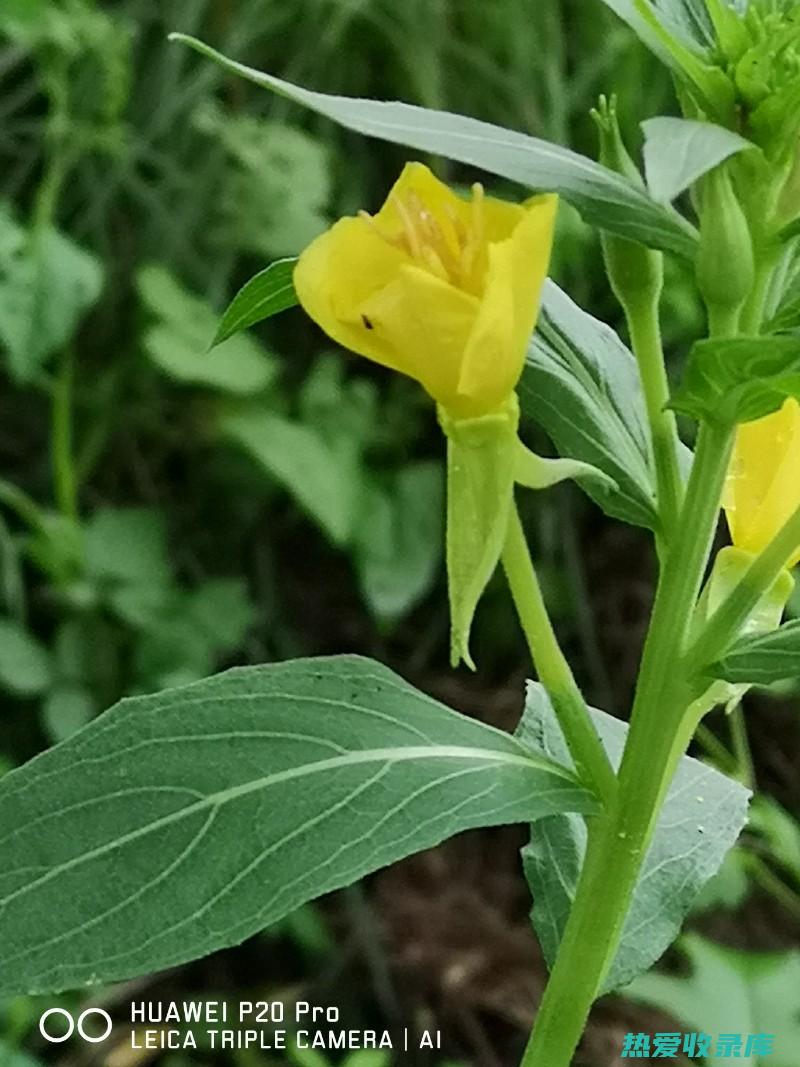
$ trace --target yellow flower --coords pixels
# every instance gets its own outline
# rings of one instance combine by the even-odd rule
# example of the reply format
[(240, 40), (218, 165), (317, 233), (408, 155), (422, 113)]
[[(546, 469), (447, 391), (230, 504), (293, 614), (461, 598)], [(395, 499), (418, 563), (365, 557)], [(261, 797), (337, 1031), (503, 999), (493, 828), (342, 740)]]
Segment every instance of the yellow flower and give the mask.
[[(724, 501), (728, 525), (734, 545), (751, 553), (758, 553), (766, 546), (800, 505), (800, 405), (795, 399), (788, 399), (781, 409), (765, 417), (739, 427), (733, 456), (728, 476)], [(800, 547), (790, 563), (800, 562)]]
[(373, 217), (364, 213), (342, 219), (310, 245), (300, 257), (293, 276), (299, 301), (313, 320), (337, 343), (378, 363), (417, 379), (434, 399), (457, 418), (476, 417), (496, 410), (509, 398), (521, 374), (528, 342), (538, 314), (541, 290), (548, 269), (557, 203), (556, 196), (539, 196), (519, 205), (485, 197), (481, 185), (473, 185), (471, 202), (460, 198), (420, 163), (408, 163), (381, 210)]

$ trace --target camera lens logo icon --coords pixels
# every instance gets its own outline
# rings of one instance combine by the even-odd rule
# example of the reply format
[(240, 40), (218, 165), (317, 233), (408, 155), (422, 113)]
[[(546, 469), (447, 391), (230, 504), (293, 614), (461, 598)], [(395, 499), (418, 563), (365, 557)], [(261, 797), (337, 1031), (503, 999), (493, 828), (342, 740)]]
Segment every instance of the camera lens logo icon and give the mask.
[[(80, 1037), (85, 1041), (91, 1043), (101, 1043), (108, 1037), (112, 1029), (112, 1021), (110, 1015), (101, 1008), (89, 1008), (83, 1011), (76, 1021), (70, 1012), (62, 1008), (57, 1007), (49, 1009), (43, 1013), (39, 1021), (39, 1031), (43, 1038), (50, 1043), (63, 1043), (71, 1038), (76, 1029)], [(105, 1031), (100, 1035), (88, 1033), (85, 1025), (86, 1019), (96, 1015), (105, 1021)], [(62, 1021), (48, 1022), (54, 1017), (61, 1017)]]

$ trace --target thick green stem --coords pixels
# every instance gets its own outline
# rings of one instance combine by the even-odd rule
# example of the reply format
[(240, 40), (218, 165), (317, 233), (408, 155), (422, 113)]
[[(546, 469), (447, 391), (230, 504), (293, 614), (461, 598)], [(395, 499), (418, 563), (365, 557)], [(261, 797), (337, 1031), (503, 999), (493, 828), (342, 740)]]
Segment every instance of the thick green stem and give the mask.
[(683, 674), (676, 672), (709, 557), (718, 518), (720, 500), (732, 446), (732, 432), (705, 426), (698, 437), (696, 456), (676, 537), (670, 548), (660, 582), (643, 658), (628, 738), (618, 777), (618, 788), (613, 808), (590, 824), (588, 849), (567, 926), (523, 1061), (523, 1067), (568, 1067), (595, 998), (599, 995), (618, 948), (635, 886), (669, 785), (697, 725), (696, 713), (690, 712), (691, 694)]
[(683, 495), (683, 487), (678, 458), (679, 439), (675, 414), (667, 408), (670, 394), (664, 359), (659, 319), (658, 300), (654, 298), (629, 303), (626, 313), (632, 345), (639, 367), (651, 430), (656, 471), (659, 512), (666, 536), (670, 537), (680, 511)]
[(616, 777), (604, 748), (594, 727), (586, 704), (559, 645), (549, 617), (532, 561), (516, 505), (512, 504), (509, 527), (502, 557), (503, 564), (511, 592), (540, 680), (549, 694), (579, 775), (605, 803), (610, 803), (616, 789)]

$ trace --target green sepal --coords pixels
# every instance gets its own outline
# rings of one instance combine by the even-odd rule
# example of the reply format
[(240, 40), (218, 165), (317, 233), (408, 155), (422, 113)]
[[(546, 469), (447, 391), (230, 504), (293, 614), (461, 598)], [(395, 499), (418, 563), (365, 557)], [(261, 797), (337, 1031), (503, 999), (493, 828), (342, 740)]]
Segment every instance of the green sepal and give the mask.
[(451, 660), (454, 667), (462, 661), (475, 670), (475, 665), (469, 651), (470, 630), (478, 603), (499, 562), (505, 543), (515, 483), (527, 488), (542, 490), (569, 479), (590, 478), (613, 490), (617, 487), (613, 480), (591, 464), (566, 458), (543, 458), (534, 453), (518, 439), (519, 405), (516, 393), (512, 395), (504, 408), (494, 413), (476, 418), (455, 419), (443, 408), (439, 408), (439, 422), (448, 440), (446, 549), (451, 625)]
[(518, 440), (516, 451), (515, 482), (523, 487), (539, 490), (545, 489), (564, 481), (589, 478), (601, 483), (606, 490), (614, 491), (618, 489), (617, 483), (609, 476), (591, 464), (567, 458), (544, 458), (534, 453)]
[(439, 407), (439, 422), (448, 440), (447, 469), (447, 520), (446, 551), (451, 624), (451, 660), (454, 667), (462, 660), (471, 668), (476, 669), (469, 651), (469, 635), (477, 604), (499, 561), (506, 537), (517, 469), (519, 408), (517, 396), (513, 394), (505, 408), (493, 414), (467, 419), (455, 419)]
[[(720, 551), (715, 560), (711, 574), (698, 604), (692, 626), (692, 631), (695, 636), (739, 583), (756, 558), (752, 553), (729, 545)], [(761, 599), (736, 637), (738, 639), (772, 632), (780, 626), (786, 605), (794, 589), (795, 581), (790, 573), (784, 570)], [(717, 679), (709, 686), (695, 702), (695, 706), (703, 714), (718, 705), (724, 704), (728, 712), (732, 711), (739, 703), (751, 686), (747, 683), (732, 683)]]
[[(635, 241), (601, 232), (601, 242), (607, 275), (613, 291), (622, 306), (630, 316), (643, 304), (649, 306), (658, 301), (663, 285), (663, 255)], [(599, 159), (602, 164), (624, 175), (641, 188), (645, 188), (641, 175), (626, 149), (621, 133), (616, 112), (616, 98), (601, 96), (598, 105), (591, 113), (599, 132), (600, 147)]]

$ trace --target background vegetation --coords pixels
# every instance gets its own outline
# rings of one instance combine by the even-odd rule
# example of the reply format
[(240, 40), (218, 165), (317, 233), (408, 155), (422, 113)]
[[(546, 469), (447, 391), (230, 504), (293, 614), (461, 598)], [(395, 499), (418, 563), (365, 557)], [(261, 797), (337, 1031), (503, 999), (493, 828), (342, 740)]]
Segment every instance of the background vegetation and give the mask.
[[(489, 593), (478, 617), (479, 673), (450, 673), (442, 551), (442, 448), (430, 406), (416, 389), (335, 352), (296, 310), (206, 355), (218, 314), (242, 282), (272, 259), (296, 253), (335, 216), (379, 204), (405, 158), (399, 150), (357, 138), (226, 75), (165, 39), (172, 28), (201, 36), (231, 55), (314, 88), (453, 109), (594, 153), (594, 130), (587, 115), (599, 92), (617, 91), (626, 135), (636, 145), (640, 119), (673, 110), (670, 80), (604, 7), (586, 0), (195, 0), (0, 0), (0, 759), (5, 770), (64, 738), (121, 696), (191, 681), (226, 666), (323, 652), (360, 651), (384, 660), (422, 687), (498, 725), (513, 727), (528, 665), (504, 596)], [(523, 834), (513, 830), (471, 834), (307, 909), (243, 947), (135, 986), (137, 996), (302, 997), (338, 1003), (349, 1026), (441, 1026), (447, 1058), (482, 1067), (514, 1065), (542, 982), (543, 966), (527, 920), (528, 899), (517, 856)], [(717, 714), (704, 737), (705, 755), (760, 788), (749, 834), (697, 911), (690, 972), (675, 952), (676, 976), (638, 990), (659, 1012), (613, 998), (600, 1006), (581, 1055), (593, 1067), (617, 1064), (625, 1030), (698, 1029), (736, 996), (753, 1009), (741, 1030), (800, 1030), (793, 1003), (800, 941), (800, 722), (793, 692), (749, 700), (749, 733)], [(652, 567), (645, 535), (607, 521), (569, 487), (537, 498), (529, 519), (550, 601), (587, 693), (600, 706), (625, 715), (652, 591)], [(578, 302), (617, 325), (619, 317), (602, 274), (598, 239), (564, 206), (554, 272)], [(54, 1058), (35, 1033), (40, 1003), (23, 998), (0, 1006), (0, 1063), (23, 1067)], [(693, 284), (671, 263), (665, 328), (674, 360), (703, 323)], [(141, 1056), (119, 1047), (108, 1064), (269, 1064), (262, 1054)], [(775, 952), (765, 965), (780, 992), (771, 1026), (755, 1007), (761, 998), (751, 953)], [(133, 993), (129, 988), (90, 993), (93, 1004), (125, 1005)], [(88, 1064), (87, 1052), (62, 1045), (58, 1063)], [(323, 1067), (325, 1061), (297, 1052), (288, 1059), (302, 1067)], [(473, 180), (461, 167), (438, 165), (453, 182)], [(382, 1057), (363, 1055), (348, 1067), (384, 1067)], [(715, 957), (709, 938), (738, 950)], [(686, 1017), (686, 1003), (698, 1005), (701, 1023)]]

